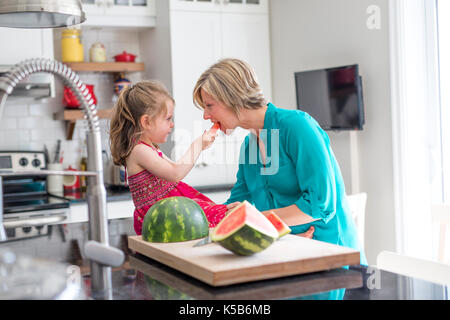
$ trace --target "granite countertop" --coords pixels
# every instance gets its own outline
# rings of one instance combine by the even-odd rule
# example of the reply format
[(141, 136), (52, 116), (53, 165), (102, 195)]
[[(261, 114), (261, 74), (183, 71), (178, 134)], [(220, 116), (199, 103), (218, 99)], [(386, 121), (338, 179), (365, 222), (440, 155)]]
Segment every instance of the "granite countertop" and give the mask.
[[(427, 299), (438, 300), (445, 299), (444, 293), (447, 288), (443, 286), (361, 265), (351, 266), (347, 269), (341, 268), (326, 271), (307, 274), (219, 287), (213, 287), (139, 254), (129, 253), (123, 267), (112, 269), (113, 295), (113, 300), (274, 300), (305, 300), (377, 300), (381, 299), (392, 300)], [(89, 275), (84, 275), (85, 282), (89, 282)]]
[[(129, 188), (124, 186), (115, 186), (105, 185), (107, 193), (107, 202), (116, 201), (123, 201), (132, 200), (132, 197)], [(230, 191), (234, 185), (214, 185), (212, 186), (198, 186), (194, 188), (203, 193), (212, 192)], [(69, 195), (65, 195), (66, 198), (69, 198), (71, 203), (82, 203), (86, 202), (86, 196), (85, 192), (81, 192), (75, 194), (71, 196)]]

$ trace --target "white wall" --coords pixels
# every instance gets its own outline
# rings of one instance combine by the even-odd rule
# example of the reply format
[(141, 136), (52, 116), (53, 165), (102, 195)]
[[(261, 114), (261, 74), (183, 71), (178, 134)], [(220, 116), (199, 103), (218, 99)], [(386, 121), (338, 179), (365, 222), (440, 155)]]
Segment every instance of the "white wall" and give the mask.
[[(370, 264), (375, 264), (377, 254), (382, 250), (395, 250), (392, 142), (390, 91), (390, 71), (388, 15), (388, 0), (271, 0), (271, 19), (272, 69), (273, 79), (273, 102), (278, 106), (292, 109), (296, 108), (294, 72), (298, 71), (358, 63), (363, 80), (366, 123), (363, 131), (357, 133), (359, 164), (359, 180), (360, 190), (368, 193), (365, 236), (367, 257)], [(350, 138), (348, 132), (335, 133), (329, 132), (333, 148), (341, 168), (348, 193), (352, 192), (352, 174), (356, 174), (350, 158)], [(370, 5), (379, 6), (381, 14), (381, 28), (377, 30), (369, 30), (365, 24), (369, 16), (366, 11)]]

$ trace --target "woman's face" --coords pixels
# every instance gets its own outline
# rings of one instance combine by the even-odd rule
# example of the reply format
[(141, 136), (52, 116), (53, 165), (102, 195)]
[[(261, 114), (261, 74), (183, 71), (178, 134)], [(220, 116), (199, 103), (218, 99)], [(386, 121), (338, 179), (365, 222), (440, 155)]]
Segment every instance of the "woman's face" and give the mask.
[(221, 131), (228, 135), (232, 133), (235, 128), (239, 125), (239, 120), (238, 118), (231, 108), (228, 107), (223, 103), (216, 100), (211, 96), (203, 90), (201, 90), (201, 95), (204, 105), (203, 119), (208, 120), (214, 123), (219, 123)]

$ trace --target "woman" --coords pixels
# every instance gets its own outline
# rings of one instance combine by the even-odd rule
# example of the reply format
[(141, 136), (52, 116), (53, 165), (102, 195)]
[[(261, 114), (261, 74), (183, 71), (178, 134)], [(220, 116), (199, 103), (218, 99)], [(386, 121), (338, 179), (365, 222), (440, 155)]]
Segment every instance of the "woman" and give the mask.
[(329, 138), (314, 119), (306, 113), (299, 110), (289, 110), (278, 108), (264, 99), (252, 68), (245, 62), (235, 59), (224, 59), (212, 66), (200, 76), (193, 93), (194, 104), (204, 110), (204, 119), (219, 124), (222, 131), (229, 135), (237, 126), (251, 131), (245, 139), (241, 148), (237, 180), (226, 203), (230, 209), (242, 201), (247, 200), (264, 213), (272, 210), (291, 227), (293, 235), (314, 231), (313, 238), (319, 240), (356, 249), (361, 252), (361, 264), (368, 264), (358, 240), (357, 231), (346, 198), (345, 188), (341, 172), (330, 145)]

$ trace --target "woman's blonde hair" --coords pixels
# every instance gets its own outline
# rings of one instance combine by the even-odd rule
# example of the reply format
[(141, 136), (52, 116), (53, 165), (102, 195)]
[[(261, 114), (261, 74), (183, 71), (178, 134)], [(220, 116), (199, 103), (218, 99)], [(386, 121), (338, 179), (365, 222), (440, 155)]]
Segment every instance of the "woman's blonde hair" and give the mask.
[(260, 86), (257, 81), (256, 75), (250, 65), (243, 61), (238, 59), (229, 59), (221, 60), (213, 65), (202, 74), (196, 84), (193, 93), (193, 97), (194, 105), (204, 110), (204, 103), (201, 94), (202, 90), (217, 100), (223, 103), (234, 111), (238, 116), (240, 108), (249, 109), (257, 109), (268, 104), (264, 98)]
[(133, 148), (137, 143), (142, 131), (140, 124), (140, 120), (143, 115), (149, 115), (152, 120), (164, 113), (167, 113), (167, 100), (174, 101), (163, 84), (157, 81), (149, 80), (139, 82), (122, 90), (114, 107), (110, 127), (110, 148), (113, 161), (116, 165), (126, 165), (126, 160)]

